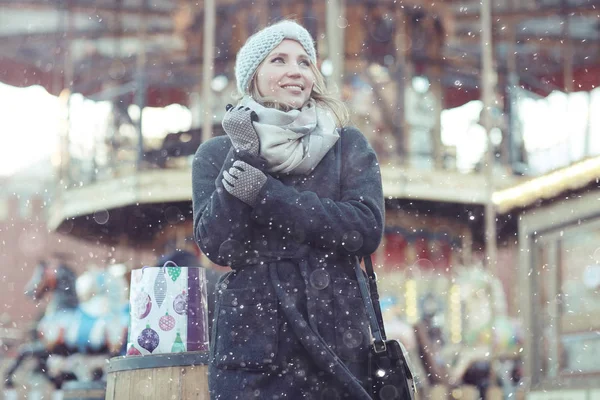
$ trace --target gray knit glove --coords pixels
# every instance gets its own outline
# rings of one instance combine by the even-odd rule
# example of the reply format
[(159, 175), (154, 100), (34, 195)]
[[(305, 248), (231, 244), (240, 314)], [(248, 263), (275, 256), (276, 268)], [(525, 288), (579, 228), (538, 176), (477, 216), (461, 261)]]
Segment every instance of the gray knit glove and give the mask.
[(259, 154), (259, 147), (260, 143), (256, 132), (252, 124), (253, 121), (258, 121), (258, 115), (248, 107), (241, 106), (233, 107), (230, 103), (226, 107), (227, 111), (222, 122), (222, 125), (225, 131), (230, 138), (233, 146), (238, 152), (243, 151), (255, 156)]
[(267, 180), (266, 175), (260, 170), (241, 160), (236, 160), (228, 171), (224, 171), (222, 182), (226, 190), (231, 194), (250, 206), (255, 206), (259, 192)]

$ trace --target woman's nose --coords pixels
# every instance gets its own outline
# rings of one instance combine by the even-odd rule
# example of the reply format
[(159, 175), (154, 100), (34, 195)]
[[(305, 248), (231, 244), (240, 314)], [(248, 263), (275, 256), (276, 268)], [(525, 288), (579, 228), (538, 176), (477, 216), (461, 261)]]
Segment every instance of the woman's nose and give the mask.
[(301, 75), (300, 68), (298, 65), (292, 65), (294, 64), (290, 65), (289, 66), (286, 72), (286, 74), (289, 76), (299, 76)]

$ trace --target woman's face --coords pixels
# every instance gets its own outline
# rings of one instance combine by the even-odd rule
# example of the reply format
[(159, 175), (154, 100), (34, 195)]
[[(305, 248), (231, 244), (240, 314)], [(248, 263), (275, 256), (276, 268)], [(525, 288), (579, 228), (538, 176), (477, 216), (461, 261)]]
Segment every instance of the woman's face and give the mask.
[(310, 61), (309, 57), (301, 44), (293, 40), (285, 39), (269, 54), (257, 69), (256, 83), (258, 91), (261, 96), (298, 109), (304, 106), (309, 100), (312, 90), (315, 78), (310, 66)]

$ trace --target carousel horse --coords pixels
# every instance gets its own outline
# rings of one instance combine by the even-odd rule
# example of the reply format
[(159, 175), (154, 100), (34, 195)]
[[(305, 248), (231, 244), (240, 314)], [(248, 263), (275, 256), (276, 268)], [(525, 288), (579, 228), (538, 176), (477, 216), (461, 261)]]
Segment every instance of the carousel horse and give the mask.
[[(67, 360), (74, 355), (84, 355), (103, 359), (122, 354), (126, 344), (129, 319), (128, 304), (125, 293), (127, 286), (123, 277), (103, 270), (95, 270), (85, 274), (81, 277), (87, 279), (88, 297), (83, 303), (76, 291), (78, 281), (75, 272), (63, 263), (54, 268), (50, 267), (44, 263), (40, 263), (35, 269), (32, 277), (26, 287), (25, 294), (35, 300), (40, 300), (47, 294), (52, 294), (46, 310), (36, 327), (36, 337), (33, 341), (22, 346), (15, 361), (6, 374), (5, 379), (5, 388), (14, 388), (13, 376), (15, 372), (26, 358), (38, 359), (38, 370), (43, 374), (59, 389), (66, 380), (78, 379), (82, 372), (70, 370), (63, 365), (54, 368), (48, 365), (49, 357), (53, 360)], [(103, 371), (93, 370), (89, 375), (95, 379), (100, 379)], [(54, 374), (49, 372), (54, 369), (58, 371)]]
[[(454, 370), (456, 375), (461, 377), (462, 382), (477, 386), (481, 397), (485, 399), (485, 393), (490, 386), (498, 386), (502, 388), (506, 398), (511, 397), (514, 393), (520, 380), (521, 364), (520, 350), (523, 343), (523, 334), (518, 320), (509, 316), (507, 308), (508, 303), (501, 281), (481, 265), (467, 266), (456, 269), (456, 282), (460, 287), (460, 294), (463, 313), (468, 316), (464, 322), (462, 346), (453, 353), (461, 355), (456, 360)], [(493, 377), (491, 372), (492, 368), (489, 355), (493, 352), (496, 360)]]
[[(466, 343), (457, 346), (446, 343), (443, 332), (439, 324), (443, 311), (435, 302), (427, 301), (431, 294), (425, 294), (421, 300), (420, 319), (412, 325), (394, 316), (395, 299), (390, 296), (382, 296), (381, 303), (388, 336), (400, 340), (408, 351), (418, 388), (426, 392), (436, 385), (441, 385), (450, 388), (466, 385), (474, 386), (478, 391), (482, 399), (486, 399), (486, 392), (490, 386), (500, 386), (507, 397), (515, 391), (520, 378), (520, 359), (502, 356), (499, 360), (495, 370), (495, 378), (491, 377), (491, 363), (489, 357), (490, 345), (477, 346), (471, 330), (465, 339)], [(512, 353), (518, 354), (522, 336), (514, 322), (504, 316), (498, 316), (495, 323), (496, 349), (505, 353), (507, 349)]]
[[(395, 329), (391, 333), (404, 344), (410, 356), (411, 363), (414, 369), (412, 373), (416, 376), (418, 388), (426, 391), (436, 385), (442, 385), (450, 388), (471, 385), (477, 389), (481, 399), (486, 399), (486, 392), (490, 386), (499, 386), (508, 394), (513, 393), (520, 379), (520, 359), (500, 359), (495, 371), (495, 376), (492, 380), (491, 365), (489, 357), (489, 347), (475, 348), (462, 347), (458, 351), (454, 346), (444, 350), (441, 330), (425, 317), (412, 326), (406, 323), (388, 324)], [(450, 356), (448, 350), (454, 349)], [(400, 329), (399, 325), (406, 325)]]

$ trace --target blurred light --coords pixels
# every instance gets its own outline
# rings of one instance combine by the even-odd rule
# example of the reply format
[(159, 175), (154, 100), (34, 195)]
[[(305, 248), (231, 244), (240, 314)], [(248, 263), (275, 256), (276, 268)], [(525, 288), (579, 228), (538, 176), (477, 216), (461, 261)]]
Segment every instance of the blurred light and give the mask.
[(600, 286), (600, 265), (589, 265), (585, 267), (583, 275), (583, 282), (586, 287), (593, 290), (595, 288)]
[(423, 76), (414, 76), (412, 80), (412, 86), (415, 91), (420, 94), (424, 94), (429, 90), (430, 84), (430, 83), (427, 77)]
[(493, 145), (496, 146), (500, 145), (502, 142), (503, 137), (502, 132), (499, 128), (492, 128), (490, 131), (490, 140)]
[(125, 264), (119, 263), (120, 264), (116, 264), (109, 266), (108, 270), (111, 275), (114, 276), (119, 277), (125, 275), (127, 272), (127, 267)]
[(405, 289), (406, 307), (406, 311), (407, 321), (411, 324), (416, 323), (418, 318), (417, 295), (417, 285), (416, 280), (412, 279), (406, 282)]
[(461, 300), (460, 285), (456, 284), (453, 284), (450, 289), (449, 299), (450, 299), (449, 309), (450, 311), (450, 331), (451, 341), (454, 343), (460, 343), (462, 339), (462, 317)]
[(328, 59), (326, 59), (322, 62), (321, 67), (321, 71), (324, 76), (327, 77), (331, 76), (333, 72), (333, 66), (332, 62)]
[(70, 97), (71, 93), (70, 89), (66, 88), (64, 88), (60, 93), (58, 97), (61, 102), (65, 104), (66, 104)]
[(228, 78), (224, 75), (219, 75), (215, 77), (214, 78), (211, 83), (211, 89), (217, 92), (221, 92), (222, 91), (228, 86), (229, 82)]
[(337, 22), (337, 26), (342, 29), (347, 28), (349, 24), (347, 19), (341, 16), (339, 16)]
[(388, 66), (388, 67), (393, 65), (395, 63), (395, 59), (394, 56), (388, 54), (384, 56), (384, 65)]

